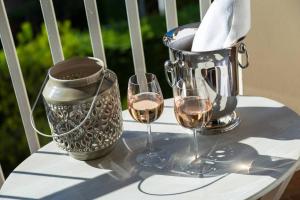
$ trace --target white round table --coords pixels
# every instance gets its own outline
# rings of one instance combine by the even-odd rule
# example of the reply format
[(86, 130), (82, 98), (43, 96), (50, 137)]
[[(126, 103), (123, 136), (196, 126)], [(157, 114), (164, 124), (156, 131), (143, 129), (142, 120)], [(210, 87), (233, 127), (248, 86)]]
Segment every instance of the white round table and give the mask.
[(154, 144), (164, 149), (171, 159), (164, 169), (151, 169), (138, 166), (135, 160), (137, 154), (145, 148), (146, 134), (146, 126), (132, 120), (127, 110), (123, 112), (124, 122), (124, 129), (123, 136), (114, 150), (107, 156), (97, 160), (89, 161), (79, 161), (69, 157), (67, 153), (59, 149), (54, 142), (48, 144), (22, 162), (9, 176), (0, 191), (0, 199), (94, 199), (117, 200), (123, 199), (134, 200), (174, 200), (192, 200), (197, 199), (226, 200), (256, 199), (265, 195), (278, 186), (294, 173), (297, 167), (300, 154), (300, 120), (299, 115), (283, 105), (272, 100), (260, 97), (244, 97), (238, 97), (238, 105), (237, 112), (243, 122), (235, 129), (225, 134), (215, 135), (201, 135), (199, 140), (200, 154), (215, 158), (215, 170), (202, 177), (188, 176), (181, 172), (176, 163), (182, 162), (192, 156), (190, 145), (192, 141), (190, 132), (177, 124), (173, 112), (173, 104), (172, 99), (166, 100), (163, 115), (153, 124)]

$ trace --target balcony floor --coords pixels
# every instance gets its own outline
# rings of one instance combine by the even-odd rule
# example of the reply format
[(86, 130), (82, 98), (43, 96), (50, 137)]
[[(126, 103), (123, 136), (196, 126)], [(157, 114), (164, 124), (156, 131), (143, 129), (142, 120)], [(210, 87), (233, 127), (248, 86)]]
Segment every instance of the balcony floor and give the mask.
[(300, 184), (300, 171), (296, 172), (291, 181), (287, 187), (281, 199), (282, 200), (299, 200), (300, 198), (300, 192), (299, 188)]

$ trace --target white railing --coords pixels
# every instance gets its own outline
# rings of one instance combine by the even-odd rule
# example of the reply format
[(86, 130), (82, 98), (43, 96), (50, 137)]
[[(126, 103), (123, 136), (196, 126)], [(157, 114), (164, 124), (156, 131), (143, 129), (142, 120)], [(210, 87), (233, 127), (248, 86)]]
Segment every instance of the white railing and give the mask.
[[(2, 44), (5, 54), (18, 104), (29, 147), (31, 153), (36, 152), (40, 147), (38, 138), (31, 125), (29, 118), (31, 107), (30, 108), (28, 97), (15, 47), (3, 0), (0, 0), (0, 35)], [(135, 73), (138, 75), (146, 72), (146, 68), (143, 47), (138, 9), (137, 0), (125, 0), (126, 4), (126, 8), (129, 27)], [(40, 0), (41, 7), (48, 35), (51, 53), (54, 64), (63, 60), (64, 58), (53, 5), (52, 0)], [(105, 53), (104, 51), (100, 24), (96, 2), (96, 0), (84, 0), (85, 9), (86, 13), (89, 30), (94, 57), (100, 58), (106, 63)], [(177, 17), (176, 0), (164, 0), (167, 29), (170, 29), (178, 26)], [(210, 0), (199, 0), (200, 8), (200, 16), (203, 17), (210, 4)], [(0, 187), (4, 180), (2, 170), (0, 165)]]
[(105, 66), (106, 67), (107, 67), (105, 54), (104, 50), (102, 37), (100, 23), (98, 15), (98, 11), (97, 7), (96, 0), (84, 0), (85, 8), (88, 24), (89, 31), (90, 35), (93, 52), (94, 57), (101, 59), (104, 62)]
[(46, 27), (51, 53), (53, 62), (55, 64), (64, 60), (63, 50), (62, 49), (61, 42), (58, 29), (56, 18), (53, 5), (52, 0), (40, 0), (41, 9), (42, 11), (44, 20)]
[(0, 189), (2, 185), (3, 184), (5, 179), (4, 180), (4, 176), (1, 165), (0, 163)]
[[(167, 30), (170, 30), (178, 26), (177, 8), (176, 7), (176, 0), (164, 0), (164, 4), (165, 12), (166, 22)], [(171, 60), (173, 60), (174, 59), (172, 54), (170, 50), (169, 51), (169, 55)]]
[[(137, 1), (129, 0), (125, 0), (126, 6), (127, 17), (129, 26), (130, 38), (133, 57), (133, 61), (134, 65), (135, 73), (137, 77), (139, 83), (143, 83), (144, 79), (143, 78), (143, 74), (145, 74), (146, 70), (145, 60), (143, 46), (141, 33), (139, 15)], [(141, 88), (144, 92), (148, 89), (142, 88)], [(147, 84), (141, 84), (144, 86)]]
[(0, 35), (3, 48), (9, 69), (10, 76), (12, 80), (13, 86), (17, 100), (23, 124), (29, 147), (31, 153), (37, 151), (40, 146), (39, 143), (38, 138), (30, 122), (30, 110), (31, 110), (24, 81), (16, 51), (16, 50), (12, 35), (3, 1), (4, 0), (0, 0)]
[(200, 12), (200, 19), (202, 20), (208, 9), (211, 4), (211, 1), (209, 0), (199, 0)]

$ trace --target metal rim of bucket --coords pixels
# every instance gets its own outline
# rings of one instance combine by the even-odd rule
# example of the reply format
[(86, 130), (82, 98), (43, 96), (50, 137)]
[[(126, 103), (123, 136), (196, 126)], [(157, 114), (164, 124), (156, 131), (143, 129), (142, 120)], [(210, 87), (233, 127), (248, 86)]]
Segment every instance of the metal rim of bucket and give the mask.
[(243, 37), (237, 40), (232, 46), (224, 48), (212, 50), (210, 51), (204, 51), (198, 52), (194, 51), (190, 51), (176, 48), (172, 45), (178, 38), (176, 38), (179, 32), (182, 30), (189, 28), (195, 30), (195, 31), (190, 34), (185, 35), (185, 37), (188, 37), (193, 39), (196, 31), (198, 28), (200, 24), (199, 22), (195, 23), (192, 23), (180, 26), (179, 26), (168, 31), (163, 37), (163, 44), (167, 47), (174, 51), (179, 51), (183, 54), (187, 54), (191, 55), (196, 54), (194, 55), (205, 54), (214, 54), (221, 51), (228, 50), (236, 46), (238, 46), (240, 42), (246, 38), (244, 37)]

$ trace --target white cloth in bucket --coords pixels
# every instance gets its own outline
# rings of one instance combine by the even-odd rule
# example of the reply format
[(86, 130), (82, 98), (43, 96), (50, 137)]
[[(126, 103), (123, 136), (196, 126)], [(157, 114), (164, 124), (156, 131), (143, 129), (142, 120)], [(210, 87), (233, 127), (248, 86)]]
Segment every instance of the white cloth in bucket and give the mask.
[(204, 51), (208, 51), (226, 48), (232, 46), (238, 40), (246, 35), (250, 29), (251, 23), (250, 0), (215, 0), (211, 5), (208, 10), (201, 23), (195, 35), (193, 42), (192, 49), (190, 50), (197, 52)]

